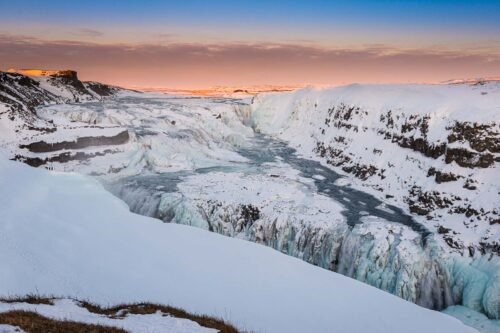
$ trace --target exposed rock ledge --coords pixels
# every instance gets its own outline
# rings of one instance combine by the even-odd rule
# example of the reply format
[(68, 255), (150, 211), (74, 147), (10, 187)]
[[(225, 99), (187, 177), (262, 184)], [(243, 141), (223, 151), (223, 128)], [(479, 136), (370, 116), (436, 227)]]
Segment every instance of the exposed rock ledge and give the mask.
[(19, 148), (23, 149), (27, 149), (31, 152), (38, 153), (42, 153), (53, 152), (65, 149), (81, 149), (94, 146), (120, 145), (128, 142), (130, 137), (128, 132), (129, 131), (125, 130), (114, 136), (85, 137), (78, 138), (74, 141), (65, 141), (52, 143), (48, 143), (44, 141), (40, 141), (31, 143), (26, 145), (20, 145)]

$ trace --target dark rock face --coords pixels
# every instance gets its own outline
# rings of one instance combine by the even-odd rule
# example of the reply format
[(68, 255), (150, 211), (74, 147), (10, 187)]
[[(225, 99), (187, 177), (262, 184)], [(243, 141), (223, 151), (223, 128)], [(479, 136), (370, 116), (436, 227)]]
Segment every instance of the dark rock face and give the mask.
[(33, 167), (39, 167), (53, 162), (64, 163), (75, 160), (81, 161), (88, 160), (94, 157), (103, 156), (113, 153), (113, 151), (108, 149), (101, 152), (90, 153), (80, 152), (73, 153), (67, 152), (54, 156), (45, 158), (33, 157), (28, 157), (17, 154), (11, 160), (19, 161), (27, 164)]
[(326, 146), (324, 142), (317, 141), (315, 149), (312, 151), (317, 154), (321, 157), (327, 159), (327, 163), (334, 166), (340, 166), (351, 161), (349, 157), (344, 155), (344, 151), (340, 149), (330, 146)]
[(35, 109), (42, 105), (53, 103), (79, 102), (83, 100), (91, 100), (100, 97), (111, 96), (120, 89), (97, 83), (91, 83), (88, 88), (79, 80), (75, 71), (68, 70), (58, 72), (47, 77), (48, 83), (53, 86), (64, 89), (72, 94), (73, 98), (58, 96), (47, 90), (45, 90), (37, 79), (21, 74), (0, 71), (0, 103), (7, 104), (10, 108), (7, 117), (11, 120), (20, 119), (25, 125), (21, 129), (48, 131), (54, 131), (55, 127), (51, 123), (45, 122), (37, 117)]
[(245, 227), (251, 225), (260, 218), (260, 209), (256, 206), (249, 204), (247, 205), (242, 205), (241, 208), (241, 216), (244, 220), (245, 222), (244, 223)]
[(91, 100), (94, 96), (91, 93), (77, 77), (76, 72), (68, 71), (69, 73), (66, 75), (51, 75), (50, 79), (50, 83), (55, 86), (64, 87), (68, 89), (72, 92), (75, 102), (79, 102), (81, 100), (86, 98)]
[[(36, 111), (37, 107), (48, 104), (57, 104), (71, 102), (78, 102), (82, 100), (95, 100), (101, 97), (111, 96), (120, 89), (95, 82), (84, 84), (79, 80), (76, 71), (67, 70), (56, 72), (41, 78), (32, 77), (17, 73), (5, 72), (0, 72), (0, 102), (8, 106), (8, 110), (0, 115), (3, 119), (16, 120), (15, 127), (16, 132), (24, 133), (23, 136), (31, 137), (30, 132), (37, 135), (55, 132), (57, 128), (52, 121), (47, 121), (38, 117)], [(20, 145), (20, 149), (27, 149), (31, 152), (38, 153), (54, 152), (65, 149), (79, 149), (94, 146), (117, 145), (125, 143), (129, 140), (129, 131), (123, 131), (116, 135), (112, 136), (81, 137), (72, 142), (68, 141), (53, 143), (48, 143), (42, 140), (26, 144)], [(66, 162), (70, 160), (84, 160), (90, 158), (92, 154), (86, 154), (82, 152), (75, 153), (63, 153), (56, 156), (40, 158), (15, 155), (13, 159), (22, 161), (33, 166), (40, 166), (50, 162)], [(43, 88), (48, 84), (65, 91), (64, 97), (57, 95)], [(73, 95), (72, 99), (67, 97), (68, 92)]]
[(437, 230), (438, 233), (441, 234), (445, 234), (451, 231), (451, 229), (450, 228), (446, 228), (440, 225), (438, 229)]
[(492, 154), (486, 153), (481, 154), (462, 148), (448, 148), (446, 151), (445, 162), (448, 164), (454, 162), (460, 166), (466, 168), (487, 168), (491, 166), (495, 163), (495, 159)]
[(439, 171), (432, 167), (428, 171), (427, 175), (428, 177), (435, 176), (435, 182), (439, 184), (445, 182), (449, 182), (458, 180), (461, 176), (456, 175), (452, 173), (447, 173)]
[(499, 125), (491, 124), (482, 124), (466, 122), (456, 122), (454, 126), (450, 128), (451, 133), (448, 137), (448, 142), (453, 143), (459, 141), (464, 142), (468, 142), (472, 149), (478, 152), (484, 152), (487, 150), (492, 153), (500, 153), (500, 142)]
[(84, 86), (98, 95), (104, 97), (106, 97), (114, 95), (118, 90), (118, 88), (97, 82), (83, 82)]
[(341, 169), (347, 173), (351, 173), (358, 178), (365, 180), (372, 176), (376, 173), (378, 169), (375, 166), (371, 165), (367, 165), (355, 164), (357, 165), (345, 166)]
[(117, 145), (123, 144), (129, 141), (129, 134), (126, 130), (114, 136), (84, 137), (77, 138), (77, 141), (66, 141), (53, 143), (49, 143), (42, 141), (35, 142), (25, 145), (20, 145), (19, 148), (24, 149), (28, 149), (30, 152), (39, 153), (53, 152), (65, 149), (80, 149), (89, 147), (94, 146)]
[[(0, 103), (7, 105), (7, 110), (0, 115), (1, 121), (13, 121), (13, 130), (28, 143), (20, 145), (20, 149), (26, 149), (33, 153), (43, 153), (54, 152), (66, 149), (80, 149), (93, 146), (121, 145), (129, 141), (129, 133), (125, 130), (113, 136), (96, 135), (95, 137), (82, 137), (75, 140), (52, 143), (48, 143), (43, 139), (44, 135), (58, 130), (57, 126), (51, 121), (45, 120), (37, 116), (36, 108), (48, 104), (57, 104), (87, 100), (98, 100), (102, 97), (111, 96), (120, 89), (97, 83), (84, 84), (79, 80), (76, 71), (62, 71), (45, 73), (40, 77), (32, 77), (17, 73), (5, 72), (0, 72)], [(93, 153), (77, 152), (64, 152), (49, 156), (38, 157), (31, 154), (17, 153), (11, 159), (23, 162), (31, 166), (38, 167), (54, 162), (65, 163), (74, 160), (84, 161), (97, 156), (102, 156), (112, 152), (108, 150)], [(55, 95), (48, 86), (58, 88), (62, 91), (60, 95)], [(39, 141), (30, 143), (32, 137), (37, 137)]]
[(341, 102), (338, 106), (335, 106), (328, 110), (328, 116), (325, 120), (325, 125), (329, 127), (333, 127), (338, 129), (343, 128), (357, 132), (359, 131), (358, 126), (349, 122), (354, 116), (363, 113), (367, 114), (367, 111), (362, 111), (360, 107), (354, 106), (349, 106)]
[[(437, 211), (445, 210), (444, 214), (463, 214), (462, 223), (467, 228), (473, 228), (480, 224), (494, 225), (500, 222), (498, 212), (481, 208), (480, 204), (469, 200), (468, 196), (460, 197), (454, 193), (448, 193), (449, 187), (440, 190), (439, 184), (462, 181), (462, 187), (468, 191), (477, 191), (482, 184), (474, 178), (474, 169), (495, 167), (495, 163), (500, 162), (500, 157), (496, 155), (500, 150), (500, 126), (494, 122), (486, 123), (456, 122), (451, 126), (444, 128), (444, 139), (430, 139), (429, 130), (434, 116), (430, 114), (408, 114), (400, 110), (390, 110), (383, 112), (375, 119), (369, 119), (370, 127), (365, 126), (368, 113), (359, 106), (341, 103), (327, 109), (327, 114), (316, 135), (313, 152), (327, 163), (363, 180), (367, 180), (372, 188), (383, 192), (374, 179), (384, 180), (388, 176), (396, 177), (407, 189), (407, 193), (403, 198), (412, 214), (425, 216), (430, 220), (438, 220), (444, 217)], [(408, 155), (405, 159), (415, 161), (416, 167), (429, 177), (433, 177), (437, 185), (432, 190), (424, 189), (410, 177), (404, 178), (398, 175), (400, 167), (391, 161), (380, 147), (366, 143), (365, 151), (384, 158), (384, 163), (373, 163), (373, 158), (366, 159), (352, 150), (351, 145), (368, 130), (397, 146), (421, 154), (422, 156)], [(443, 232), (443, 239), (449, 247), (461, 253), (465, 253), (465, 247), (456, 234)], [(455, 173), (439, 170), (442, 165), (452, 163), (459, 167)], [(468, 253), (475, 253), (487, 248), (476, 243)], [(485, 240), (484, 244), (488, 244), (488, 252), (497, 253), (490, 249), (496, 249), (491, 240)], [(389, 193), (386, 198), (392, 197)]]
[(72, 80), (78, 80), (77, 73), (76, 71), (70, 70), (61, 70), (56, 73), (51, 75), (51, 76), (56, 77), (61, 77), (66, 78)]
[(14, 73), (0, 72), (0, 102), (4, 103), (11, 106), (11, 110), (16, 112), (18, 116), (25, 118), (31, 118), (35, 116), (35, 107), (51, 102), (53, 103), (60, 102), (59, 98), (53, 94), (41, 88), (39, 82), (29, 77), (20, 74)]
[(443, 155), (446, 150), (446, 144), (434, 145), (429, 143), (426, 139), (422, 138), (407, 137), (392, 135), (392, 142), (397, 143), (400, 147), (405, 148), (411, 149), (415, 151), (419, 152), (426, 156), (431, 158), (436, 159)]
[[(383, 135), (385, 139), (389, 139), (403, 148), (407, 148), (420, 153), (427, 157), (437, 159), (444, 155), (446, 163), (456, 162), (460, 167), (471, 168), (487, 168), (492, 166), (496, 161), (493, 153), (498, 153), (500, 150), (500, 132), (497, 124), (490, 124), (464, 123), (456, 122), (454, 126), (446, 129), (452, 132), (448, 135), (448, 143), (430, 143), (427, 138), (429, 116), (421, 116), (411, 115), (401, 127), (399, 133), (394, 133), (394, 119), (392, 119), (392, 112), (388, 111), (386, 115), (381, 116), (380, 121), (384, 123), (387, 128), (393, 130), (379, 129), (378, 134)], [(468, 143), (474, 151), (463, 148), (455, 148), (449, 147), (449, 144), (457, 142)], [(406, 136), (405, 133), (419, 132), (419, 138), (414, 135)]]
[(477, 188), (476, 183), (473, 179), (467, 178), (463, 186), (463, 188), (470, 190), (476, 190)]
[(447, 148), (445, 160), (447, 163), (455, 162), (462, 167), (469, 168), (486, 168), (490, 167), (496, 162), (494, 154), (500, 152), (500, 126), (496, 124), (482, 124), (466, 122), (455, 122), (454, 126), (447, 129), (451, 132), (448, 136), (448, 143), (451, 144), (456, 142), (468, 144), (472, 150), (461, 148)]
[(449, 198), (441, 196), (441, 194), (437, 191), (428, 192), (424, 191), (418, 186), (413, 186), (410, 191), (408, 201), (409, 207), (411, 212), (420, 215), (426, 215), (434, 210), (438, 209), (449, 208), (453, 203)]
[[(428, 116), (424, 116), (410, 115), (401, 126), (399, 133), (394, 133), (394, 125), (389, 128), (393, 129), (392, 133), (382, 130), (386, 139), (390, 138), (393, 143), (397, 143), (400, 147), (410, 149), (423, 154), (424, 156), (436, 159), (443, 155), (446, 150), (446, 144), (442, 143), (430, 143), (427, 138), (429, 125), (428, 124), (430, 117)], [(392, 113), (390, 110), (386, 115), (381, 117), (381, 120), (387, 120), (387, 124), (394, 124), (394, 120), (392, 118)], [(419, 137), (415, 137), (415, 134), (406, 137), (406, 133), (419, 133)]]

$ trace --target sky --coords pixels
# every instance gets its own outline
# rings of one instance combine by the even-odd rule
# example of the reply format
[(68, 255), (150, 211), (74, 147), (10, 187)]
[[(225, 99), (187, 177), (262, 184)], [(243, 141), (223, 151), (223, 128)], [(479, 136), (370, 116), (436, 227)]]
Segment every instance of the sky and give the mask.
[(372, 83), (438, 82), (452, 79), (500, 76), (500, 0), (407, 0), (298, 1), (294, 0), (271, 1), (257, 0), (166, 1), (94, 0), (79, 1), (55, 0), (0, 0), (0, 69), (19, 68), (73, 69), (78, 71), (80, 78), (127, 86), (185, 88), (204, 88), (216, 85), (235, 86), (269, 84), (278, 85)]

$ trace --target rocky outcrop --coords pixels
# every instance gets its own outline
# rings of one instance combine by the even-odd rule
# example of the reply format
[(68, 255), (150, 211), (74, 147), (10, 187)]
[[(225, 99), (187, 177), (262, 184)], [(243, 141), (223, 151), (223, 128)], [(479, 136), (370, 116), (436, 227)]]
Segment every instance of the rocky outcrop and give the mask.
[(442, 172), (438, 170), (437, 170), (433, 167), (431, 167), (428, 172), (427, 175), (429, 177), (434, 176), (435, 178), (436, 183), (441, 184), (439, 183), (450, 182), (455, 181), (463, 177), (454, 174), (450, 172)]
[[(78, 79), (77, 72), (69, 70), (59, 71), (46, 71), (40, 70), (43, 74), (30, 76), (21, 74), (13, 70), (10, 72), (0, 72), (0, 102), (14, 106), (17, 110), (24, 109), (34, 112), (34, 109), (38, 106), (50, 103), (76, 102), (84, 100), (88, 100), (97, 99), (110, 96), (117, 92), (119, 88), (95, 82), (84, 83)], [(62, 94), (57, 94), (54, 88), (58, 88)], [(32, 70), (20, 71), (23, 73), (31, 73)], [(68, 94), (73, 95), (68, 100)], [(49, 92), (48, 88), (51, 88)]]
[(424, 138), (415, 138), (414, 136), (408, 137), (401, 136), (397, 135), (392, 135), (392, 142), (397, 143), (400, 147), (410, 149), (423, 154), (424, 156), (436, 159), (443, 155), (446, 151), (446, 144), (442, 144), (436, 145), (431, 144)]
[(29, 165), (33, 167), (39, 167), (51, 163), (55, 162), (60, 163), (66, 163), (70, 161), (85, 161), (98, 156), (104, 156), (113, 153), (113, 151), (109, 149), (92, 153), (78, 152), (73, 153), (69, 152), (65, 152), (54, 156), (44, 158), (36, 157), (29, 157), (16, 154), (11, 160), (19, 161)]
[(84, 84), (79, 80), (75, 71), (68, 70), (64, 71), (24, 70), (20, 71), (23, 73), (33, 74), (33, 76), (29, 76), (18, 73), (15, 69), (8, 72), (0, 72), (0, 103), (8, 106), (8, 111), (0, 116), (0, 118), (16, 121), (15, 127), (19, 130), (28, 130), (55, 131), (55, 126), (51, 123), (38, 118), (35, 111), (37, 107), (48, 104), (56, 104), (70, 102), (78, 102), (86, 100), (92, 100), (110, 96), (117, 92), (118, 88), (96, 83)]
[(53, 121), (38, 116), (36, 108), (52, 104), (75, 103), (85, 101), (93, 101), (112, 96), (118, 92), (119, 88), (95, 82), (84, 83), (79, 80), (76, 72), (69, 70), (60, 71), (44, 70), (12, 70), (8, 72), (0, 72), (0, 111), (7, 110), (0, 113), (0, 127), (6, 129), (0, 135), (0, 146), (4, 144), (3, 139), (11, 140), (18, 138), (14, 143), (8, 143), (9, 146), (17, 146), (19, 141), (24, 142), (16, 148), (25, 149), (31, 153), (20, 151), (12, 152), (11, 159), (21, 161), (35, 167), (46, 165), (53, 162), (64, 163), (75, 160), (84, 161), (94, 157), (109, 154), (110, 150), (91, 152), (73, 152), (69, 151), (56, 154), (45, 154), (39, 157), (35, 154), (57, 152), (63, 150), (71, 150), (102, 146), (121, 145), (129, 141), (129, 134), (127, 130), (118, 131), (114, 129), (93, 126), (92, 136), (83, 135), (72, 140), (57, 141), (59, 136), (50, 135), (61, 128), (67, 129), (68, 125), (64, 124), (56, 125)]
[(57, 151), (62, 150), (81, 149), (89, 147), (113, 145), (120, 145), (126, 143), (130, 137), (127, 129), (113, 136), (82, 137), (77, 138), (75, 141), (66, 141), (49, 143), (42, 141), (34, 142), (24, 145), (20, 145), (19, 148), (28, 150), (34, 153), (44, 153)]
[(457, 163), (460, 166), (466, 168), (487, 168), (492, 166), (495, 164), (496, 160), (493, 154), (485, 153), (481, 154), (464, 148), (448, 148), (446, 151), (445, 161), (448, 165), (453, 162)]
[(9, 106), (11, 110), (10, 118), (20, 116), (29, 120), (36, 115), (35, 112), (35, 107), (48, 103), (53, 103), (62, 102), (62, 99), (41, 87), (39, 82), (27, 76), (15, 73), (0, 72), (0, 102)]
[(108, 97), (114, 95), (117, 91), (121, 90), (119, 88), (97, 82), (88, 81), (90, 82), (82, 82), (86, 89), (87, 89), (101, 97)]
[(85, 86), (77, 77), (75, 71), (75, 75), (61, 76), (51, 76), (48, 80), (52, 86), (63, 88), (61, 89), (67, 89), (73, 96), (74, 102), (79, 102), (81, 101), (94, 99), (95, 97)]
[(483, 152), (488, 151), (492, 153), (500, 153), (500, 143), (499, 124), (483, 124), (467, 122), (457, 122), (447, 129), (451, 132), (448, 136), (448, 143), (461, 142), (468, 142), (472, 149), (478, 152)]

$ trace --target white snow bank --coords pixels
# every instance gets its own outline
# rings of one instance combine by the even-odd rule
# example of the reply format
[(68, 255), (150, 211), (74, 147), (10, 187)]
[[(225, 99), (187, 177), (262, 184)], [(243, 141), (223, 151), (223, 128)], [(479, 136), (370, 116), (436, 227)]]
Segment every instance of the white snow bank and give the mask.
[(23, 333), (24, 331), (20, 329), (20, 328), (16, 326), (0, 324), (0, 333)]
[(446, 313), (460, 319), (463, 322), (477, 329), (482, 333), (496, 333), (500, 331), (500, 320), (491, 320), (483, 314), (463, 306), (452, 306), (444, 310), (444, 313)]
[(180, 225), (159, 223), (155, 220), (130, 213), (125, 204), (108, 193), (96, 182), (75, 174), (64, 174), (35, 169), (13, 162), (0, 160), (0, 273), (0, 295), (49, 294), (90, 300), (105, 305), (124, 302), (145, 301), (169, 304), (194, 312), (224, 317), (243, 329), (259, 332), (455, 332), (476, 332), (452, 317), (422, 308), (359, 282), (316, 267), (263, 246)]
[[(254, 103), (260, 106), (260, 112), (266, 110), (262, 107), (270, 107), (265, 114), (258, 113), (254, 116), (267, 118), (267, 120), (258, 122), (259, 128), (268, 132), (285, 128), (289, 121), (290, 116), (294, 111), (294, 106), (318, 108), (326, 105), (331, 106), (341, 102), (348, 104), (353, 104), (370, 111), (383, 110), (402, 110), (409, 114), (422, 114), (437, 113), (441, 115), (450, 116), (457, 120), (464, 121), (490, 121), (498, 118), (498, 109), (500, 105), (500, 84), (472, 87), (467, 85), (398, 84), (396, 85), (382, 84), (371, 85), (367, 84), (358, 84), (324, 89), (308, 88), (286, 93), (270, 93), (259, 95), (254, 98)], [(273, 110), (281, 112), (268, 112)], [(321, 121), (325, 119), (315, 119)]]

